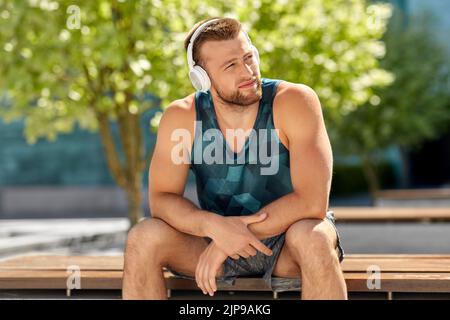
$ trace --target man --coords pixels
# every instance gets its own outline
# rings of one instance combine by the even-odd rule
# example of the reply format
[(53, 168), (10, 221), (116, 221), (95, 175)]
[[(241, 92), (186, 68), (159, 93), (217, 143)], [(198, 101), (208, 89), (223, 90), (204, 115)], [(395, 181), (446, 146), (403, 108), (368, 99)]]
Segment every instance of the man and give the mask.
[[(302, 299), (347, 299), (347, 291), (340, 264), (343, 259), (343, 253), (332, 212), (327, 210), (332, 174), (332, 151), (324, 123), (319, 100), (314, 91), (305, 85), (260, 77), (258, 52), (237, 20), (228, 18), (215, 18), (197, 23), (185, 41), (190, 69), (190, 78), (197, 92), (170, 104), (162, 116), (149, 174), (149, 193), (152, 218), (140, 222), (129, 233), (126, 247), (123, 286), (123, 299), (167, 299), (162, 267), (166, 267), (178, 276), (194, 279), (204, 294), (213, 295), (217, 288), (217, 281), (233, 282), (237, 276), (260, 275), (272, 286), (272, 276), (301, 279)], [(190, 169), (195, 174), (200, 208), (182, 196)], [(262, 151), (268, 151), (268, 162)], [(220, 161), (224, 156), (228, 161)]]

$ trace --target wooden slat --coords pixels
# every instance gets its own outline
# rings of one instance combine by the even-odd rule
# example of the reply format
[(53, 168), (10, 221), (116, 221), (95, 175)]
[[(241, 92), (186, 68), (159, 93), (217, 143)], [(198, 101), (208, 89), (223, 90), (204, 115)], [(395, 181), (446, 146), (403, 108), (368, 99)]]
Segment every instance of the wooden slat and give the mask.
[(367, 286), (367, 274), (361, 273), (345, 273), (345, 278), (349, 291), (356, 292), (403, 292), (433, 292), (450, 293), (450, 273), (435, 273), (431, 274), (427, 273), (381, 273), (380, 289), (369, 290)]
[(15, 270), (67, 270), (68, 267), (72, 265), (77, 265), (82, 270), (106, 270), (104, 271), (122, 270), (124, 261), (123, 256), (59, 256), (31, 255), (29, 256), (23, 256), (0, 261), (0, 270), (12, 269)]
[[(365, 254), (354, 255), (348, 254), (344, 260), (343, 267), (344, 272), (366, 272), (369, 266), (376, 265), (384, 272), (450, 272), (450, 255), (391, 255), (387, 254), (381, 255), (363, 255)], [(25, 257), (20, 257), (0, 262), (0, 270), (49, 270), (62, 271), (66, 272), (69, 266), (74, 265), (79, 266), (80, 270), (87, 271), (93, 271), (97, 270), (104, 271), (123, 271), (123, 256), (106, 257), (84, 256), (27, 256)]]
[[(392, 273), (382, 273), (381, 278), (381, 285), (380, 289), (371, 290), (367, 288), (367, 283), (368, 275), (364, 273), (345, 273), (345, 278), (349, 292), (444, 292), (450, 292), (450, 273), (435, 273), (431, 274), (421, 273), (410, 273), (406, 274)], [(66, 280), (67, 274), (61, 271), (44, 271), (0, 271), (0, 289), (66, 289)], [(116, 271), (84, 271), (81, 275), (81, 289), (111, 289), (120, 290), (122, 286), (122, 272)], [(218, 284), (218, 290), (245, 291), (270, 291), (262, 278), (238, 278), (234, 286)], [(166, 280), (167, 288), (173, 290), (199, 290), (194, 281), (167, 276)]]
[(384, 254), (380, 253), (382, 254), (348, 254), (346, 255), (346, 259), (372, 259), (387, 258), (395, 260), (407, 258), (412, 258), (421, 260), (438, 259), (446, 259), (450, 258), (450, 254)]
[(375, 193), (375, 198), (394, 199), (450, 199), (450, 188), (434, 188), (430, 189), (397, 189), (381, 190)]
[(383, 258), (361, 259), (349, 257), (343, 260), (343, 268), (344, 272), (367, 272), (370, 266), (375, 266), (380, 268), (381, 272), (423, 272), (431, 273), (450, 272), (450, 257), (434, 259), (414, 258), (400, 258), (402, 259)]
[[(31, 271), (27, 270), (0, 270), (0, 289), (67, 289), (67, 280), (69, 275), (66, 271), (44, 270), (35, 270)], [(86, 271), (82, 270), (80, 279), (81, 289), (120, 289), (122, 284), (123, 271)]]
[(431, 208), (425, 207), (334, 207), (329, 209), (333, 211), (337, 221), (374, 221), (397, 220), (401, 221), (408, 220), (441, 220), (446, 221), (450, 220), (450, 207), (435, 207)]

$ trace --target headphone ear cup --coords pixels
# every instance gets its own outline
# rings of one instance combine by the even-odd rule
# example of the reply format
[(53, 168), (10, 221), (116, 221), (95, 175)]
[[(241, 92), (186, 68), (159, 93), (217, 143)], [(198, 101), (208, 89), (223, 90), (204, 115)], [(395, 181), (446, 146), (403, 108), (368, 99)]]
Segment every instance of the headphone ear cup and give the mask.
[(202, 87), (201, 82), (201, 76), (197, 70), (194, 69), (196, 68), (192, 68), (189, 72), (189, 77), (192, 84), (197, 91), (199, 91), (201, 88)]
[(190, 74), (191, 76), (191, 71), (194, 76), (195, 82), (191, 77), (191, 81), (197, 90), (205, 92), (209, 90), (211, 86), (210, 78), (206, 72), (202, 67), (198, 66), (193, 66), (195, 67), (191, 70)]
[(251, 45), (251, 48), (253, 52), (254, 56), (255, 56), (258, 63), (259, 65), (260, 61), (259, 53), (257, 49), (254, 45)]
[(192, 84), (197, 91), (203, 91), (205, 92), (210, 89), (211, 84), (210, 81), (209, 77), (204, 69), (199, 66), (195, 66), (190, 70), (189, 75), (189, 77), (191, 81)]

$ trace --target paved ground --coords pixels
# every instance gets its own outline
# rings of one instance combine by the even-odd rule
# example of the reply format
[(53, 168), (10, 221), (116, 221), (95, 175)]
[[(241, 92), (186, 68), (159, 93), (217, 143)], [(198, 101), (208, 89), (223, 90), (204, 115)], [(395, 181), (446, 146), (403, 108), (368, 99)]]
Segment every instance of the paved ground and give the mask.
[(2, 220), (0, 223), (0, 259), (12, 256), (26, 254), (47, 252), (65, 254), (116, 254), (121, 251), (126, 238), (126, 233), (130, 224), (126, 218), (100, 218), (98, 219), (33, 219), (11, 220)]
[(338, 224), (338, 228), (344, 249), (348, 253), (446, 253), (450, 253), (450, 222), (423, 223), (413, 222), (403, 223), (344, 223)]

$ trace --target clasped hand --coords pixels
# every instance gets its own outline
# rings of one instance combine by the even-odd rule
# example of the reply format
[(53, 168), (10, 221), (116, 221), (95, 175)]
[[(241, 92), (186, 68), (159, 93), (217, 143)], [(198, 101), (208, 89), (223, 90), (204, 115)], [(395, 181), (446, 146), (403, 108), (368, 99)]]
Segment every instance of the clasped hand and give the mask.
[(216, 282), (216, 276), (226, 258), (229, 256), (236, 260), (240, 257), (246, 258), (256, 255), (257, 250), (267, 255), (272, 255), (272, 251), (259, 240), (248, 228), (249, 224), (260, 222), (267, 218), (267, 213), (263, 213), (248, 216), (240, 216), (222, 217), (212, 225), (211, 237), (213, 241), (206, 248), (199, 258), (196, 269), (195, 276), (197, 284), (204, 294), (208, 293), (211, 297), (217, 289)]

